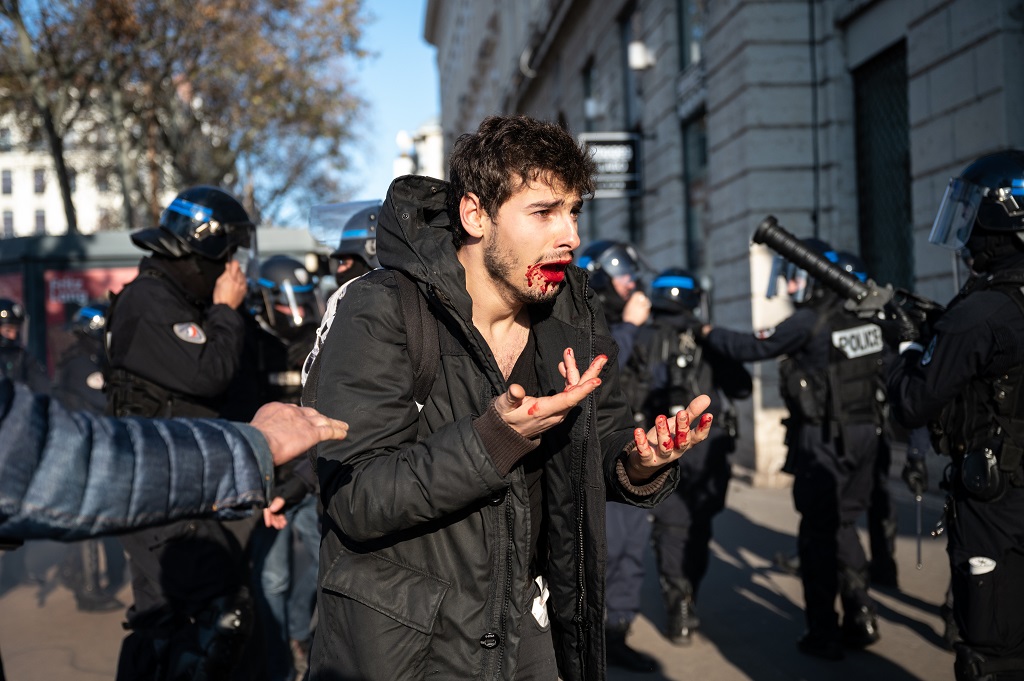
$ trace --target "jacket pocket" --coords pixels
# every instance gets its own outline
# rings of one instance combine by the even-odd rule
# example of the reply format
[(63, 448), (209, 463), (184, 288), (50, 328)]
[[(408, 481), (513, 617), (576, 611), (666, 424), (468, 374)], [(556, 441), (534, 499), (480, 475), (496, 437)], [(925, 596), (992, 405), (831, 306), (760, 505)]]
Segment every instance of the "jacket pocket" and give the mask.
[(321, 582), (323, 589), (341, 594), (421, 633), (431, 634), (441, 605), (450, 583), (410, 567), (404, 566), (371, 553), (361, 554), (342, 551), (332, 564)]

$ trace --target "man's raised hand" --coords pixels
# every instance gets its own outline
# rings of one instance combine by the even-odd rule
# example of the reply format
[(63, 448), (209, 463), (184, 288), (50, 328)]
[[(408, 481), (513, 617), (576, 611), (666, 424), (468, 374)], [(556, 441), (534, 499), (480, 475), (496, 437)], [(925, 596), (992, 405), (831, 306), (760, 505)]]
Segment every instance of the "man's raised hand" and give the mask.
[[(687, 408), (678, 412), (672, 420), (661, 414), (655, 421), (655, 427), (645, 433), (642, 428), (637, 428), (634, 433), (635, 450), (629, 452), (625, 466), (626, 473), (632, 483), (641, 484), (655, 476), (662, 467), (682, 456), (684, 452), (706, 439), (710, 430), (713, 415), (703, 413), (710, 404), (710, 398), (706, 395), (699, 395), (691, 401)], [(691, 424), (700, 417), (696, 428), (691, 431)]]
[(524, 437), (532, 439), (563, 421), (570, 410), (596, 389), (601, 384), (600, 373), (609, 359), (604, 355), (599, 355), (581, 376), (571, 348), (566, 348), (563, 354), (563, 361), (559, 363), (559, 371), (565, 380), (565, 387), (563, 392), (550, 396), (540, 397), (527, 396), (523, 388), (517, 384), (512, 384), (506, 392), (498, 397), (495, 402), (496, 411), (506, 423)]

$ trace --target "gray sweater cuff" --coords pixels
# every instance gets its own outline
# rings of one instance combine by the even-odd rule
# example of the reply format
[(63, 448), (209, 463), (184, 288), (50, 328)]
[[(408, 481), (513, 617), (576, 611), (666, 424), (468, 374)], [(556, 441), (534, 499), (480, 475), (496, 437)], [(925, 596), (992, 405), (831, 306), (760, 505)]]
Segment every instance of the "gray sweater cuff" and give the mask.
[(483, 415), (473, 420), (472, 425), (480, 437), (486, 450), (499, 473), (503, 476), (507, 476), (518, 462), (527, 454), (538, 447), (540, 443), (540, 438), (530, 439), (521, 435), (505, 422), (498, 414), (493, 403)]
[(638, 486), (632, 484), (625, 470), (625, 458), (632, 451), (636, 449), (635, 443), (630, 442), (625, 449), (623, 455), (616, 461), (615, 468), (617, 479), (621, 486), (629, 493), (635, 496), (644, 497), (656, 494), (664, 487), (668, 478), (670, 466), (666, 465), (654, 476)]

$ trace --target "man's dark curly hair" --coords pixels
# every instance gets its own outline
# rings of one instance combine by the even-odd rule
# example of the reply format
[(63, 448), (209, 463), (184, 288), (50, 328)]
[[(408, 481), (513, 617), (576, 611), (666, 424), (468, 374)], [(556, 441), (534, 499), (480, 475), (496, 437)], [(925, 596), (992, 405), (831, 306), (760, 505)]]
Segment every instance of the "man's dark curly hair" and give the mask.
[(459, 209), (462, 197), (469, 192), (475, 194), (488, 215), (493, 218), (504, 203), (527, 184), (541, 179), (556, 181), (567, 191), (584, 195), (593, 193), (593, 177), (596, 167), (590, 155), (567, 131), (555, 124), (537, 120), (523, 115), (508, 116), (489, 116), (482, 121), (475, 133), (461, 135), (454, 144), (449, 163), (448, 211), (453, 225), (457, 226), (453, 236), (456, 247), (461, 247), (467, 235), (461, 224)]

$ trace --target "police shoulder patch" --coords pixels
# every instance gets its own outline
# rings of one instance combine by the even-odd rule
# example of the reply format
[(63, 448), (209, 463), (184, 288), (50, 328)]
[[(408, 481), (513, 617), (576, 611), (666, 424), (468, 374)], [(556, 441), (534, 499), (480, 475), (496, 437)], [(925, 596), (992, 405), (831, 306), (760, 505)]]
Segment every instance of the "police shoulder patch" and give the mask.
[(757, 330), (754, 334), (757, 339), (762, 340), (769, 338), (775, 333), (777, 327), (769, 327)]
[(203, 344), (207, 341), (207, 336), (200, 326), (194, 322), (182, 322), (173, 325), (173, 332), (178, 338), (186, 342), (196, 344)]

